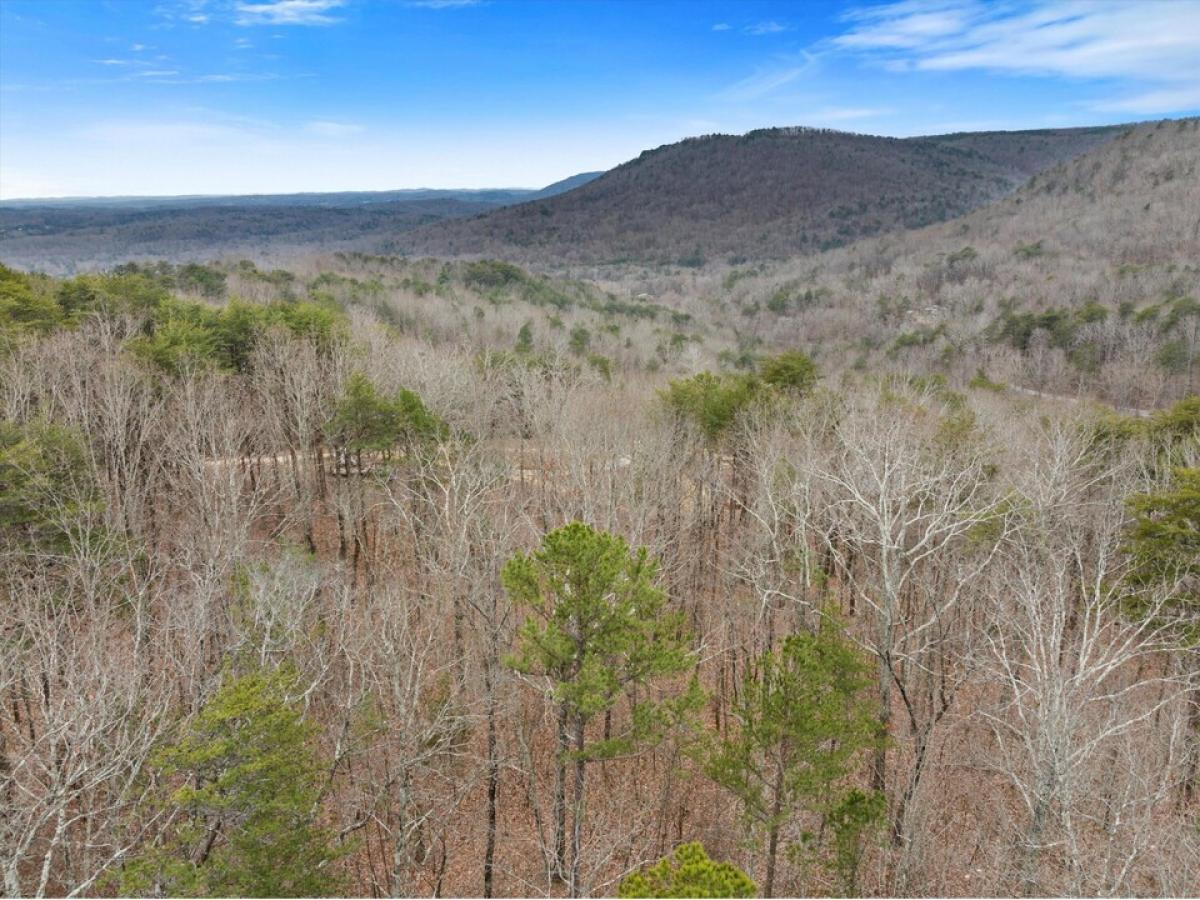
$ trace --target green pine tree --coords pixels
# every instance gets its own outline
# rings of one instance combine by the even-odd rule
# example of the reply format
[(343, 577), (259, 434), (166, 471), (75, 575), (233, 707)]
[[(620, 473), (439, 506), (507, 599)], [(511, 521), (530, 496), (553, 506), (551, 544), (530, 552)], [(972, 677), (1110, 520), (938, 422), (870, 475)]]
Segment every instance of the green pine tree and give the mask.
[[(681, 615), (665, 611), (666, 595), (656, 585), (658, 566), (643, 547), (633, 553), (621, 538), (575, 521), (544, 536), (541, 548), (529, 555), (518, 553), (505, 566), (501, 576), (508, 595), (528, 615), (518, 635), (518, 646), (507, 662), (520, 673), (545, 678), (557, 710), (557, 757), (554, 812), (555, 856), (573, 896), (579, 888), (579, 854), (583, 831), (586, 762), (629, 752), (654, 741), (701, 701), (696, 683), (679, 696), (659, 703), (647, 700), (631, 704), (629, 725), (617, 733), (589, 741), (586, 728), (597, 716), (611, 712), (629, 692), (658, 678), (682, 673), (693, 664)], [(569, 760), (574, 762), (570, 868), (566, 869), (566, 768)]]
[(819, 379), (819, 372), (814, 362), (806, 355), (799, 352), (790, 351), (766, 359), (760, 364), (759, 374), (763, 382), (790, 395), (797, 396), (803, 395), (811, 391)]
[(515, 346), (515, 351), (520, 354), (529, 354), (533, 352), (534, 348), (534, 341), (531, 321), (526, 321), (519, 330)]
[[(757, 675), (750, 673), (744, 683), (742, 697), (733, 710), (739, 728), (707, 749), (704, 764), (707, 775), (739, 799), (748, 825), (768, 841), (763, 896), (773, 897), (780, 839), (785, 827), (800, 813), (827, 814), (841, 807), (848, 792), (842, 785), (861, 750), (874, 745), (877, 726), (864, 693), (869, 684), (867, 664), (833, 624), (827, 622), (818, 634), (800, 633), (787, 638), (779, 652), (768, 652), (761, 658)], [(822, 852), (810, 835), (803, 848), (818, 854)]]
[[(1128, 530), (1127, 550), (1133, 563), (1128, 583), (1135, 589), (1129, 608), (1135, 614), (1145, 614), (1141, 590), (1166, 591), (1166, 612), (1178, 620), (1180, 642), (1188, 648), (1200, 647), (1200, 468), (1177, 468), (1169, 485), (1156, 492), (1135, 495), (1127, 501), (1134, 518)], [(1200, 749), (1192, 751), (1184, 786), (1184, 798), (1189, 802), (1194, 798), (1200, 778)], [(1200, 736), (1200, 690), (1193, 691), (1191, 721), (1192, 729)]]
[(163, 844), (149, 850), (127, 867), (121, 892), (176, 896), (300, 897), (336, 895), (340, 887), (334, 864), (343, 852), (319, 821), (322, 766), (311, 744), (317, 726), (304, 720), (289, 697), (296, 678), (287, 668), (271, 672), (255, 671), (237, 678), (227, 673), (223, 684), (174, 744), (163, 747), (152, 760), (159, 776), (170, 787), (162, 802), (175, 815), (172, 833)]
[(90, 473), (87, 450), (81, 435), (72, 429), (46, 422), (19, 423), (0, 420), (0, 548), (11, 541), (24, 547), (62, 548), (82, 515), (100, 504), (99, 495)]
[[(1194, 620), (1200, 612), (1200, 468), (1176, 468), (1171, 483), (1160, 491), (1130, 497), (1129, 507), (1134, 517), (1129, 533), (1128, 547), (1134, 565), (1131, 576), (1132, 583), (1142, 586), (1159, 584), (1169, 586), (1173, 605)], [(1200, 635), (1193, 635), (1192, 640), (1200, 640)]]
[(699, 842), (678, 845), (673, 854), (624, 878), (619, 885), (618, 896), (622, 898), (747, 898), (755, 896), (757, 888), (753, 880), (743, 871), (732, 864), (712, 861)]
[(449, 430), (445, 423), (427, 408), (416, 393), (403, 388), (393, 396), (384, 395), (364, 374), (356, 373), (347, 378), (342, 397), (326, 427), (326, 434), (337, 449), (342, 467), (346, 465), (346, 454), (356, 454), (358, 469), (362, 471), (361, 454), (365, 451), (380, 452), (386, 458), (397, 448), (407, 451), (447, 435)]

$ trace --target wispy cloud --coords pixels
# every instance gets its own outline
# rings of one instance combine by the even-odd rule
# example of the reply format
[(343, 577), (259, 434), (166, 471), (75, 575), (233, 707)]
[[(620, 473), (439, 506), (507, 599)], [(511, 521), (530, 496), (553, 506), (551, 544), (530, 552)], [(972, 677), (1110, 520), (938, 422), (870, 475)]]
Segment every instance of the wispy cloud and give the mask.
[(365, 130), (361, 125), (323, 120), (315, 120), (306, 123), (305, 130), (313, 134), (325, 137), (339, 138), (359, 134)]
[(164, 0), (153, 8), (154, 14), (167, 23), (183, 22), (195, 25), (208, 25), (213, 18), (209, 10), (209, 0)]
[(772, 65), (760, 67), (751, 75), (734, 83), (718, 93), (715, 99), (731, 102), (743, 102), (760, 98), (796, 81), (816, 65), (817, 57), (809, 53), (803, 53), (800, 57), (781, 60)]
[(1200, 82), (1160, 88), (1113, 97), (1092, 103), (1091, 107), (1098, 111), (1147, 115), (1164, 114), (1186, 110), (1200, 109)]
[(772, 20), (757, 23), (747, 26), (743, 29), (745, 34), (757, 36), (776, 34), (792, 30), (792, 26)]
[(342, 20), (327, 13), (344, 5), (345, 0), (268, 0), (257, 3), (238, 2), (235, 6), (236, 15), (235, 23), (242, 26), (263, 25), (281, 26), (285, 25), (324, 26), (336, 24)]
[(731, 30), (732, 26), (728, 23), (724, 22), (720, 22), (712, 25), (711, 30), (715, 32), (722, 32)]
[(244, 72), (240, 73), (209, 73), (192, 76), (168, 77), (153, 79), (159, 83), (168, 84), (224, 84), (232, 83), (265, 82), (280, 80), (280, 76), (274, 73), (259, 73)]
[(1200, 17), (1196, 3), (1167, 0), (1073, 0), (1066, 2), (1031, 0), (1021, 3), (986, 3), (975, 0), (908, 1), (864, 7), (846, 13), (848, 29), (831, 42), (843, 50), (875, 55), (892, 71), (953, 71), (980, 70), (1013, 75), (1034, 75), (1096, 80), (1124, 79), (1135, 85), (1128, 95), (1092, 104), (1097, 109), (1135, 113), (1167, 112), (1196, 108), (1200, 82)]

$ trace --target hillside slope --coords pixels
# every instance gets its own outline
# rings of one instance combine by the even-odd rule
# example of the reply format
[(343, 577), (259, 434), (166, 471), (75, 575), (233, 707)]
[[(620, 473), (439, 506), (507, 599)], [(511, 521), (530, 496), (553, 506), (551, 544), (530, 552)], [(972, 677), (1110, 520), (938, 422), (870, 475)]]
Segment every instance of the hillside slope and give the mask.
[(921, 226), (955, 217), (1011, 192), (1036, 171), (1079, 154), (1116, 135), (1117, 128), (1100, 128), (950, 135), (922, 138), (897, 139), (800, 128), (758, 130), (742, 136), (717, 135), (695, 138), (651, 150), (576, 189), (561, 195), (395, 236), (377, 248), (385, 251), (440, 255), (491, 255), (531, 261), (574, 262), (664, 262), (697, 265), (715, 258), (778, 258), (836, 247), (870, 235)]
[(907, 232), (877, 237), (826, 254), (774, 264), (714, 271), (698, 289), (713, 307), (731, 311), (748, 341), (807, 348), (832, 368), (853, 362), (860, 367), (895, 364), (916, 371), (941, 371), (965, 381), (982, 369), (993, 380), (1070, 396), (1099, 395), (1124, 406), (1148, 408), (1200, 391), (1200, 118), (1137, 125), (1080, 157), (1040, 172), (1012, 195), (954, 221)]

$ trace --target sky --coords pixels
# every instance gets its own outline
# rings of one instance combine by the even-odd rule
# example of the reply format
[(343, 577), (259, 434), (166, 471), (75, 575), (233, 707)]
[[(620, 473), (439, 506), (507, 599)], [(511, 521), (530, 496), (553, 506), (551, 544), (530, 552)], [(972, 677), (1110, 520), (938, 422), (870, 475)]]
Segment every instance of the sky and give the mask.
[(798, 124), (896, 136), (963, 131), (1101, 124), (1200, 114), (1200, 0), (905, 0), (883, 4), (811, 0), (270, 0), (1, 0), (0, 5), (0, 199), (63, 196), (218, 194), (418, 188), (538, 187), (579, 172), (609, 168), (654, 147), (694, 135)]

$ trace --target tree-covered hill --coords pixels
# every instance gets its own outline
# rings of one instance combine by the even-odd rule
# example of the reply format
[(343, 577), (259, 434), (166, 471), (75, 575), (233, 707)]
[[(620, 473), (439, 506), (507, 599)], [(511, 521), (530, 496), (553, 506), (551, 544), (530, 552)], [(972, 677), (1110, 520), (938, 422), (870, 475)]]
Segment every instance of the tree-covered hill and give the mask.
[(565, 194), (392, 236), (380, 249), (436, 255), (487, 255), (533, 261), (680, 263), (697, 267), (710, 260), (779, 258), (829, 249), (872, 235), (922, 226), (953, 218), (1012, 192), (1033, 174), (1113, 138), (1120, 129), (1107, 127), (1015, 132), (996, 132), (899, 139), (803, 128), (773, 128), (736, 135), (707, 135), (654, 149)]

